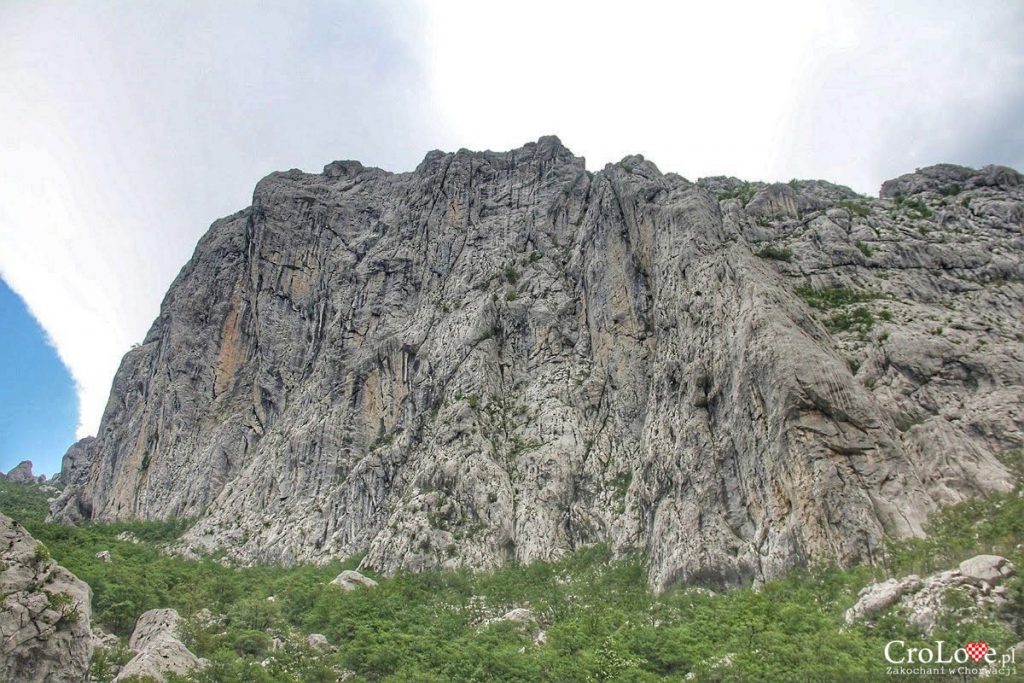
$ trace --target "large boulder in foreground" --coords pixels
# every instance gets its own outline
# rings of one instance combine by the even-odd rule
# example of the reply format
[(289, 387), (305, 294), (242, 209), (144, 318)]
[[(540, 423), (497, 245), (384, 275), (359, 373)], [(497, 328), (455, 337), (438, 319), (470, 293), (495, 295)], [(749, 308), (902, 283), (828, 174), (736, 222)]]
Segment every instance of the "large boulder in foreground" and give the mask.
[(149, 678), (160, 683), (166, 680), (166, 674), (184, 675), (206, 666), (206, 661), (197, 657), (181, 642), (178, 631), (181, 619), (177, 611), (172, 609), (154, 609), (146, 612), (139, 617), (129, 642), (129, 648), (136, 653), (113, 681), (125, 681), (133, 677)]
[(33, 538), (20, 524), (0, 513), (0, 593), (3, 597), (0, 621), (0, 681), (61, 683), (84, 680), (94, 649), (91, 627), (91, 588), (52, 560), (43, 545)]

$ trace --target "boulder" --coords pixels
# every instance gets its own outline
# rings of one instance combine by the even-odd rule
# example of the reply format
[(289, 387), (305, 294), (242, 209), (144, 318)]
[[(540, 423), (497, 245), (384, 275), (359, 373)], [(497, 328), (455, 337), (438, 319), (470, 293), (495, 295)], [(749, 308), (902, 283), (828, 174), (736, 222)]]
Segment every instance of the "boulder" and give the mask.
[(166, 680), (166, 674), (186, 675), (191, 672), (206, 667), (207, 661), (196, 657), (181, 641), (177, 632), (182, 619), (177, 611), (172, 609), (156, 609), (145, 612), (138, 620), (129, 642), (129, 647), (136, 654), (119, 673), (114, 681), (126, 681), (132, 677), (149, 678), (160, 683)]
[(499, 618), (500, 621), (504, 621), (518, 623), (529, 623), (535, 621), (535, 616), (532, 610), (525, 608), (516, 608), (509, 611)]
[(319, 651), (329, 652), (334, 650), (334, 647), (332, 646), (324, 635), (317, 633), (312, 633), (307, 638), (307, 644), (312, 648)]
[(851, 624), (859, 620), (870, 618), (884, 612), (909, 592), (915, 591), (921, 587), (921, 580), (916, 576), (911, 575), (902, 579), (892, 578), (882, 582), (869, 585), (860, 591), (858, 602), (844, 614), (846, 623)]
[(992, 585), (1012, 575), (1014, 571), (1014, 565), (1002, 556), (992, 555), (978, 555), (960, 563), (959, 568), (960, 573), (967, 577)]
[(338, 587), (345, 591), (350, 591), (360, 587), (373, 587), (378, 585), (376, 581), (356, 571), (351, 570), (347, 570), (340, 573), (330, 584)]
[(95, 557), (99, 560), (104, 563), (110, 563), (112, 560), (110, 552), (111, 551), (106, 550), (96, 553)]

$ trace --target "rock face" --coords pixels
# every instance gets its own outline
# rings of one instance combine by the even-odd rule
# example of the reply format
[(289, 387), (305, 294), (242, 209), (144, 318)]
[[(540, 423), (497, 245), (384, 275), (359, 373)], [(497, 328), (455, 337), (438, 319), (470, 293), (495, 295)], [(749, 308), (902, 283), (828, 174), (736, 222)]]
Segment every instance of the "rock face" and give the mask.
[(884, 537), (921, 534), (924, 517), (938, 505), (1011, 486), (997, 454), (1024, 444), (1024, 259), (1024, 188), (1011, 168), (924, 170), (888, 183), (880, 200), (820, 180), (768, 185), (719, 177), (690, 182), (635, 155), (593, 174), (555, 138), (548, 137), (507, 153), (431, 152), (414, 172), (394, 174), (349, 161), (330, 163), (321, 173), (277, 172), (257, 184), (251, 207), (214, 223), (172, 286), (146, 339), (123, 359), (87, 468), (53, 505), (52, 515), (61, 520), (200, 517), (182, 542), (191, 552), (221, 548), (237, 561), (322, 562), (365, 551), (364, 565), (384, 572), (553, 559), (583, 545), (606, 541), (616, 550), (645, 549), (655, 588), (681, 581), (716, 584), (762, 579), (813, 561), (871, 561)]
[(38, 477), (33, 474), (33, 463), (29, 460), (23, 460), (6, 474), (6, 480), (15, 483), (40, 483), (46, 481), (46, 476), (42, 475)]
[(206, 665), (205, 661), (196, 657), (178, 638), (178, 629), (181, 619), (176, 610), (170, 609), (154, 609), (146, 612), (139, 617), (129, 642), (129, 648), (136, 654), (118, 674), (114, 681), (122, 681), (134, 677), (149, 678), (158, 682), (164, 681), (166, 674), (185, 675)]
[(18, 524), (0, 513), (0, 594), (3, 598), (0, 622), (0, 680), (27, 683), (47, 683), (78, 682), (84, 680), (94, 649), (93, 636), (90, 626), (91, 610), (91, 589), (49, 558), (44, 548)]
[(88, 474), (95, 452), (96, 438), (90, 436), (82, 439), (71, 446), (63, 457), (61, 471), (55, 476), (53, 481), (64, 486), (79, 484)]

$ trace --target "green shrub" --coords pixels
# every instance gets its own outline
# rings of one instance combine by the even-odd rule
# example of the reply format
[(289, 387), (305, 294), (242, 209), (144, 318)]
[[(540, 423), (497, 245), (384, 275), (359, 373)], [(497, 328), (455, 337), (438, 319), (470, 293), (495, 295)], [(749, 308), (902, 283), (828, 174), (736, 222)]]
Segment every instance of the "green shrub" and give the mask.
[(846, 210), (855, 216), (862, 217), (867, 217), (870, 213), (870, 207), (861, 201), (845, 200), (840, 200), (836, 206)]
[(819, 310), (829, 310), (848, 305), (872, 301), (883, 297), (882, 293), (846, 288), (832, 288), (816, 289), (812, 287), (803, 286), (796, 288), (796, 292), (812, 307)]
[(866, 257), (870, 257), (873, 255), (873, 251), (872, 247), (864, 242), (859, 240), (855, 241), (855, 245), (862, 254)]
[(750, 182), (744, 182), (730, 190), (725, 190), (718, 193), (717, 197), (719, 201), (731, 199), (739, 199), (742, 205), (746, 206), (756, 193), (756, 189)]
[(787, 247), (777, 247), (773, 245), (768, 245), (757, 252), (757, 256), (767, 259), (790, 262), (793, 254), (791, 249)]

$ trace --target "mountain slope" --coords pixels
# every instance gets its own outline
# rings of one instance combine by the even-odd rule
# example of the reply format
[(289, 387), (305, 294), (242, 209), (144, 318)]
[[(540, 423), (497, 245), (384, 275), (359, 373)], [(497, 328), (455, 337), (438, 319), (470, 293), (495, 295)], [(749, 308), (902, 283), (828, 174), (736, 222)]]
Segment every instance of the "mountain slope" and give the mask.
[(715, 177), (693, 184), (636, 156), (593, 174), (554, 137), (507, 153), (430, 153), (413, 173), (393, 174), (348, 162), (329, 163), (322, 174), (276, 173), (258, 183), (251, 207), (214, 224), (172, 286), (144, 343), (124, 356), (96, 441), (81, 445), (61, 480), (69, 487), (50, 509), (61, 520), (197, 517), (181, 549), (225, 552), (240, 561), (321, 562), (366, 551), (365, 565), (383, 571), (551, 560), (588, 543), (647, 551), (651, 584), (660, 589), (680, 580), (717, 584), (776, 577), (787, 568), (818, 561), (858, 562), (876, 559), (884, 536), (920, 535), (922, 521), (936, 505), (1011, 487), (1009, 473), (994, 455), (1024, 443), (1024, 236), (1024, 185), (1012, 169), (937, 166), (887, 182), (878, 201), (818, 180), (766, 185)]

